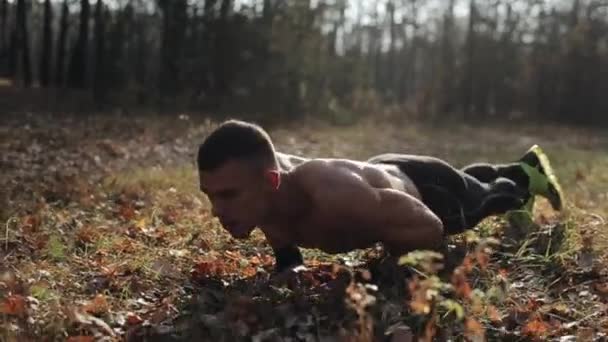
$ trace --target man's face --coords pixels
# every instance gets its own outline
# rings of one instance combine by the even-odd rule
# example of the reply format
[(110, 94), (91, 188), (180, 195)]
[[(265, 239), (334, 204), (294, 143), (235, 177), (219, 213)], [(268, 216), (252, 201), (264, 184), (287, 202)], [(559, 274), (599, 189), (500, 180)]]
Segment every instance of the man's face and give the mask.
[(219, 220), (222, 225), (233, 237), (238, 239), (247, 238), (255, 227), (261, 223), (268, 213), (269, 207), (269, 199), (272, 188), (264, 175), (264, 171), (256, 167), (250, 162), (243, 160), (230, 160), (213, 171), (199, 171), (201, 190), (208, 196), (213, 208), (213, 213)]

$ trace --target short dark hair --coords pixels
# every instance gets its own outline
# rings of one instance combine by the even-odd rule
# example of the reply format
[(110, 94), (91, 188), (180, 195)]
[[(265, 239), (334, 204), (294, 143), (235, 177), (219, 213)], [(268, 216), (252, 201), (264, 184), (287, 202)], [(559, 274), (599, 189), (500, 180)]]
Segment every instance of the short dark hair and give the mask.
[(212, 171), (222, 165), (229, 160), (236, 159), (246, 159), (261, 163), (264, 166), (272, 166), (276, 165), (276, 158), (273, 144), (268, 134), (263, 128), (256, 124), (238, 120), (229, 120), (224, 122), (209, 135), (199, 147), (197, 162), (199, 171)]

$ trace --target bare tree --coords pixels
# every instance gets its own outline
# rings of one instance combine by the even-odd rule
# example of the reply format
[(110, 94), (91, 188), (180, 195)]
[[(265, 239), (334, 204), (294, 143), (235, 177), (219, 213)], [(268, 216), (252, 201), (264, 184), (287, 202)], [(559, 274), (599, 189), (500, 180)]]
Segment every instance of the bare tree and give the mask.
[(95, 98), (99, 101), (103, 100), (103, 96), (105, 91), (105, 70), (104, 66), (105, 60), (105, 37), (104, 18), (103, 14), (104, 10), (104, 5), (102, 0), (97, 0), (95, 8), (94, 20), (95, 24), (95, 62), (94, 85), (93, 83)]
[(28, 87), (32, 85), (32, 77), (30, 53), (28, 28), (27, 21), (27, 6), (26, 0), (17, 0), (17, 11), (16, 30), (15, 28), (16, 35), (13, 50), (14, 48), (18, 57), (20, 52), (21, 60), (21, 65), (23, 73), (23, 81), (25, 86)]
[(89, 34), (90, 5), (88, 0), (80, 0), (80, 16), (78, 36), (72, 52), (72, 56), (70, 62), (68, 84), (74, 88), (86, 88), (87, 84), (87, 74)]
[(53, 17), (51, 4), (50, 0), (45, 0), (44, 5), (43, 35), (42, 46), (42, 51), (40, 57), (40, 82), (41, 86), (45, 87), (49, 86), (50, 82), (50, 75), (51, 71), (50, 67), (52, 62), (52, 39), (53, 41), (52, 23)]
[(68, 21), (69, 13), (68, 0), (64, 0), (62, 4), (62, 8), (59, 31), (59, 35), (56, 48), (57, 56), (55, 62), (55, 86), (61, 86), (64, 84), (65, 68), (65, 59), (66, 41), (68, 30)]
[(477, 8), (475, 0), (470, 0), (469, 5), (469, 14), (468, 27), (465, 50), (466, 62), (465, 71), (462, 88), (463, 94), (463, 110), (465, 117), (472, 113), (474, 104), (474, 75), (475, 71), (474, 66), (475, 62), (474, 62), (476, 43), (475, 30), (477, 15)]
[(7, 43), (8, 23), (8, 0), (0, 0), (0, 57), (4, 53), (7, 48)]

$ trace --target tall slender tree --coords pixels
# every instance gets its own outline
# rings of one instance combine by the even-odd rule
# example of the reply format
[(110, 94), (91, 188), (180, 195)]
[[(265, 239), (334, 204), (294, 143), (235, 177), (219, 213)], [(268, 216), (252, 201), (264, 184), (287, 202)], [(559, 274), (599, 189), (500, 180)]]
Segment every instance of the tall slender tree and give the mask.
[(9, 5), (7, 0), (0, 0), (0, 56), (6, 51), (7, 47), (8, 22), (8, 9)]
[(95, 60), (94, 83), (93, 85), (95, 98), (99, 101), (103, 100), (105, 89), (105, 44), (104, 11), (104, 5), (102, 0), (97, 0), (95, 8), (94, 20), (95, 24)]
[(27, 9), (28, 5), (25, 0), (17, 0), (17, 9), (16, 32), (17, 32), (16, 39), (16, 43), (14, 47), (21, 55), (21, 65), (23, 73), (23, 80), (24, 86), (29, 87), (32, 83), (32, 77), (30, 53), (28, 28), (27, 21)]
[(89, 0), (80, 0), (80, 15), (78, 36), (72, 52), (69, 69), (68, 82), (69, 86), (75, 88), (87, 88), (88, 56), (89, 34), (90, 5)]
[(44, 5), (43, 33), (42, 44), (42, 51), (40, 55), (40, 84), (44, 87), (48, 87), (50, 83), (50, 79), (52, 58), (52, 42), (53, 38), (52, 23), (53, 17), (51, 4), (50, 0), (45, 0)]
[(463, 93), (462, 97), (463, 101), (463, 111), (466, 117), (472, 113), (474, 103), (475, 61), (474, 61), (476, 45), (476, 32), (477, 8), (475, 0), (470, 0), (469, 5), (469, 15), (465, 51), (466, 61), (462, 89)]
[(69, 11), (68, 0), (64, 0), (62, 4), (61, 15), (59, 30), (59, 35), (56, 48), (57, 54), (55, 61), (55, 85), (59, 87), (64, 85), (65, 77), (65, 67), (66, 63), (65, 58), (66, 46), (66, 42), (68, 30), (68, 25)]

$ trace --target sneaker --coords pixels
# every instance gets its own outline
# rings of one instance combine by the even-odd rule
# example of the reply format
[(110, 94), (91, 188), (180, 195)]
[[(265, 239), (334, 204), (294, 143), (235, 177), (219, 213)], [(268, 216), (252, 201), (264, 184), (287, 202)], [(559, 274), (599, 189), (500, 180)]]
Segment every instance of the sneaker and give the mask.
[(546, 155), (538, 145), (534, 145), (521, 157), (519, 161), (530, 180), (529, 190), (532, 195), (539, 195), (547, 198), (554, 210), (561, 210), (563, 205), (563, 195), (561, 187)]

